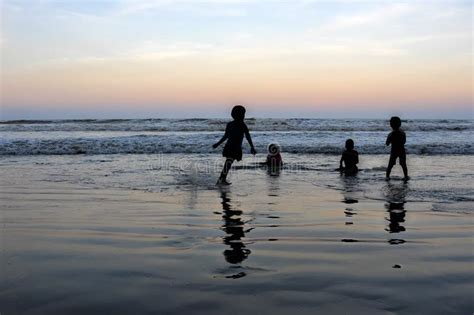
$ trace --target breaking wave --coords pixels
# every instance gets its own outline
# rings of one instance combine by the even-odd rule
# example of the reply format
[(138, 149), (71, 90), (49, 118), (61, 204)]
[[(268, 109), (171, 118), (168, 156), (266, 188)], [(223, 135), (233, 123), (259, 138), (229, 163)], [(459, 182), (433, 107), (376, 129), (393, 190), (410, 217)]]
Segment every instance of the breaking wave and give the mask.
[[(204, 135), (194, 134), (189, 136), (177, 135), (145, 135), (118, 137), (78, 138), (43, 139), (14, 139), (0, 142), (0, 155), (58, 155), (87, 154), (91, 155), (102, 154), (147, 154), (170, 153), (219, 153), (210, 146), (219, 138), (217, 134)], [(342, 149), (341, 142), (333, 141), (335, 143), (319, 143), (317, 138), (310, 142), (302, 143), (295, 142), (293, 137), (285, 138), (281, 137), (279, 143), (284, 153), (323, 154), (340, 154)], [(410, 144), (406, 146), (408, 154), (441, 155), (474, 155), (474, 147), (469, 143), (434, 143), (429, 144)], [(390, 151), (382, 143), (370, 144), (369, 140), (364, 144), (360, 144), (356, 147), (360, 154), (385, 154)], [(261, 152), (266, 149), (267, 143), (263, 135), (259, 137), (254, 137), (257, 148)]]
[[(73, 120), (20, 120), (0, 121), (0, 131), (116, 131), (219, 131), (224, 129), (228, 119), (210, 119), (194, 118), (192, 119), (95, 119)], [(385, 131), (389, 129), (387, 120), (377, 119), (346, 120), (342, 119), (303, 119), (299, 118), (287, 119), (270, 119), (250, 118), (245, 120), (251, 130), (256, 131)], [(470, 131), (474, 130), (473, 120), (407, 120), (402, 122), (406, 131)]]

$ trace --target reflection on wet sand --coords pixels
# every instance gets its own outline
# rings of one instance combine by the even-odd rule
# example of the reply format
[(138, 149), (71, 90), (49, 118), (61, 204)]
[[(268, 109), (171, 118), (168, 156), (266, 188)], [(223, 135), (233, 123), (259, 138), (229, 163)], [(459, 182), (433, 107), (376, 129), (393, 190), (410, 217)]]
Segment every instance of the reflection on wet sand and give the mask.
[(268, 168), (267, 170), (267, 174), (266, 179), (267, 177), (268, 196), (273, 197), (278, 197), (280, 188), (279, 181), (280, 172), (281, 172), (280, 168), (272, 169), (273, 168)]
[[(385, 230), (392, 234), (393, 233), (400, 233), (406, 231), (405, 227), (401, 224), (405, 222), (406, 209), (405, 211), (406, 197), (407, 193), (409, 189), (407, 182), (403, 182), (399, 184), (395, 184), (390, 181), (384, 188), (385, 198), (387, 202), (385, 206), (389, 215), (386, 219), (389, 223), (387, 228)], [(401, 238), (391, 238), (388, 242), (395, 245), (405, 243), (405, 240)]]
[[(224, 222), (222, 229), (227, 235), (223, 237), (223, 243), (230, 247), (224, 251), (223, 254), (227, 262), (234, 265), (239, 264), (249, 257), (251, 251), (246, 246), (242, 240), (245, 236), (245, 233), (249, 232), (251, 229), (245, 230), (245, 222), (241, 220), (242, 210), (232, 209), (231, 200), (229, 196), (230, 194), (225, 189), (221, 189), (220, 194), (223, 213), (222, 217)], [(245, 272), (241, 272), (239, 273), (226, 278), (239, 278), (245, 276)]]
[(388, 203), (386, 206), (389, 213), (389, 218), (385, 218), (390, 222), (388, 227), (389, 228), (385, 229), (391, 233), (397, 233), (405, 231), (405, 227), (399, 224), (405, 222), (405, 215), (406, 211), (404, 209), (404, 202), (400, 203), (395, 203), (391, 202), (393, 203)]
[(357, 176), (357, 175), (352, 176), (342, 175), (341, 178), (343, 189), (343, 195), (344, 199), (343, 202), (347, 204), (351, 204), (358, 203), (358, 199), (357, 194), (358, 193), (360, 189), (359, 184), (359, 180)]
[[(356, 195), (359, 188), (358, 189), (359, 184), (357, 176), (352, 176), (342, 175), (341, 180), (343, 188), (343, 192), (342, 193), (344, 198), (342, 202), (348, 205), (359, 203)], [(353, 225), (354, 223), (352, 217), (357, 214), (354, 208), (349, 206), (345, 208), (344, 213), (347, 220), (344, 225)]]

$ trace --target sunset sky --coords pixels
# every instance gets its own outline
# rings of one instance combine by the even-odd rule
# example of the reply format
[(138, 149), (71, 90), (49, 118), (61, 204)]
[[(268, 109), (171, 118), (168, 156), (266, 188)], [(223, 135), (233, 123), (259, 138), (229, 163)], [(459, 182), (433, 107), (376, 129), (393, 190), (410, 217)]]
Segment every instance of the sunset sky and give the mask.
[(472, 48), (473, 6), (471, 1), (322, 1), (300, 0), (267, 1), (211, 0), (206, 1), (138, 0), (97, 1), (85, 0), (2, 0), (1, 5), (1, 119), (183, 117), (227, 117), (229, 107), (238, 103), (246, 105), (251, 116), (274, 117), (383, 117), (394, 114), (422, 118), (472, 118), (473, 94), (472, 69)]

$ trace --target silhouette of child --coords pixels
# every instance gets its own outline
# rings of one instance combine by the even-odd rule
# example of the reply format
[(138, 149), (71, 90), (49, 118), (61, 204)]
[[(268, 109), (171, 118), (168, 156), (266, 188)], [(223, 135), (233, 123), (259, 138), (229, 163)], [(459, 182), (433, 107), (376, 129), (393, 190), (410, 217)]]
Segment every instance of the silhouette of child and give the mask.
[(273, 143), (268, 146), (268, 153), (266, 161), (265, 165), (266, 164), (270, 169), (271, 170), (276, 170), (282, 167), (283, 163), (280, 151), (280, 147), (276, 144)]
[(391, 171), (393, 167), (396, 163), (397, 157), (399, 160), (399, 162), (403, 170), (405, 180), (409, 179), (406, 161), (405, 142), (406, 144), (406, 135), (404, 131), (400, 129), (401, 125), (401, 119), (396, 116), (390, 118), (390, 125), (393, 130), (388, 136), (386, 142), (387, 146), (391, 145), (391, 152), (389, 161), (386, 172), (386, 178), (389, 179)]
[(254, 156), (256, 152), (247, 126), (244, 122), (246, 109), (242, 106), (238, 105), (232, 108), (231, 115), (234, 120), (227, 124), (224, 136), (219, 141), (212, 146), (216, 148), (222, 143), (227, 140), (226, 144), (225, 144), (222, 155), (226, 158), (221, 174), (216, 184), (226, 185), (230, 185), (226, 179), (229, 171), (234, 160), (240, 161), (242, 158), (242, 143), (244, 134), (251, 148), (251, 152)]
[[(359, 161), (358, 154), (358, 153), (354, 148), (354, 141), (351, 139), (347, 139), (345, 143), (345, 147), (346, 149), (342, 154), (340, 161), (340, 166), (339, 170), (347, 175), (353, 175), (357, 173), (358, 171), (357, 165)], [(344, 163), (344, 168), (343, 165), (343, 161)]]

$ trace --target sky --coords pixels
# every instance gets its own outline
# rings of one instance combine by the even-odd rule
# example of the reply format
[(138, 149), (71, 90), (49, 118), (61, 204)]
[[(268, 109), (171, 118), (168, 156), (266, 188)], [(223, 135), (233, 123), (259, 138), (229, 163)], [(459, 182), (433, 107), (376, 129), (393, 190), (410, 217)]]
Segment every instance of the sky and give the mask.
[(0, 119), (199, 117), (226, 117), (233, 104), (244, 104), (252, 117), (300, 117), (381, 118), (396, 114), (409, 118), (472, 118), (473, 110), (472, 53), (473, 1), (416, 1), (214, 0), (95, 0), (0, 0), (1, 20), (0, 43)]

